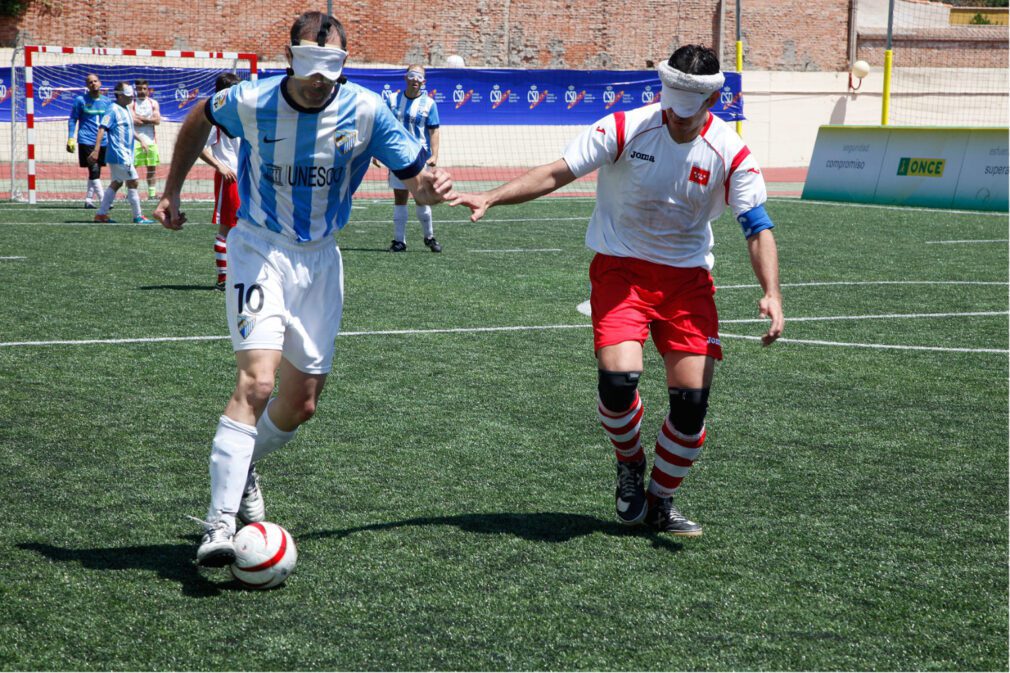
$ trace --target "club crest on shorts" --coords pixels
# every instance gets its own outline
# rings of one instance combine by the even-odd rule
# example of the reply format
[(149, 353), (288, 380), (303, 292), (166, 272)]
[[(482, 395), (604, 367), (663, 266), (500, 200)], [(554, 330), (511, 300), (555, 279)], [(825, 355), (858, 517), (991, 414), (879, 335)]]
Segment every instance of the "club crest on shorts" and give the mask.
[(237, 329), (243, 339), (248, 338), (254, 327), (256, 322), (255, 317), (240, 315), (237, 321)]
[(337, 129), (334, 134), (334, 141), (338, 152), (345, 154), (353, 150), (357, 142), (358, 134), (357, 130), (343, 130)]

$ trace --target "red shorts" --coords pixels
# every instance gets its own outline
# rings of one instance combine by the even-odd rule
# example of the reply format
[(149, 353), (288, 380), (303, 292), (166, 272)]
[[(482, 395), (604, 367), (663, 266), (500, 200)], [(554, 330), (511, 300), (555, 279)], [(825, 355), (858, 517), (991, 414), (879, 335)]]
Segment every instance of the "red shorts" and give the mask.
[(674, 351), (701, 354), (722, 360), (722, 353), (718, 333), (718, 318), (714, 300), (715, 288), (713, 279), (707, 269), (699, 267), (689, 268), (672, 267), (642, 260), (597, 254), (590, 265), (592, 319), (595, 350), (630, 340), (644, 345), (651, 329), (653, 341), (661, 355)]
[(237, 212), (239, 205), (239, 199), (237, 185), (237, 181), (225, 182), (220, 173), (214, 172), (215, 206), (212, 224), (224, 224), (229, 227), (234, 227), (237, 222)]

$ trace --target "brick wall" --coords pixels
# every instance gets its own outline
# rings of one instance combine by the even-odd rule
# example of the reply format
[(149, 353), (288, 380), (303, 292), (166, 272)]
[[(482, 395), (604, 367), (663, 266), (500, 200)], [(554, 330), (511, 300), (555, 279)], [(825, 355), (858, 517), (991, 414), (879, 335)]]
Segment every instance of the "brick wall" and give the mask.
[[(353, 62), (399, 64), (415, 61), (440, 67), (449, 54), (460, 54), (469, 66), (634, 69), (666, 57), (678, 45), (694, 42), (717, 46), (719, 0), (632, 0), (616, 5), (610, 0), (404, 0), (396, 2), (334, 2), (336, 16), (346, 25)], [(0, 18), (0, 46), (13, 46), (18, 30), (31, 43), (89, 46), (254, 51), (267, 61), (281, 59), (291, 20), (305, 9), (326, 9), (325, 0), (164, 0), (138, 3), (133, 0), (75, 0), (68, 2), (35, 0), (21, 18)], [(744, 4), (743, 31), (746, 69), (828, 71), (846, 69), (849, 0), (747, 0)], [(725, 61), (732, 68), (735, 33), (733, 0), (728, 0), (725, 27)]]

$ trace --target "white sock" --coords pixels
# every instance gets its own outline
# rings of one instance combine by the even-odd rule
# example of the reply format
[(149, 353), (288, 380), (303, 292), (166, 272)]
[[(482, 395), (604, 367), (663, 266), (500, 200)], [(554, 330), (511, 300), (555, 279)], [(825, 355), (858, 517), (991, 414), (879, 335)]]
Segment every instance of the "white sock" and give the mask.
[(116, 190), (111, 189), (104, 190), (100, 205), (97, 214), (104, 215), (108, 214), (116, 194)]
[(129, 188), (127, 192), (127, 199), (132, 209), (134, 218), (140, 217), (142, 213), (140, 197), (137, 188)]
[(208, 522), (223, 516), (233, 517), (237, 513), (247, 479), (257, 434), (256, 428), (239, 422), (222, 415), (213, 440), (210, 462), (211, 499), (208, 514)]
[(426, 205), (417, 205), (415, 210), (418, 221), (422, 224), (423, 235), (425, 239), (433, 238), (433, 232), (432, 211), (430, 206)]
[(87, 186), (85, 198), (85, 202), (90, 203), (94, 202), (93, 201), (94, 187), (91, 180), (87, 180)]
[(92, 179), (88, 181), (88, 189), (89, 195), (92, 195), (95, 199), (102, 200), (104, 196), (104, 190), (100, 179)]
[(269, 409), (274, 400), (271, 400), (257, 422), (256, 431), (257, 432), (255, 446), (252, 457), (252, 462), (256, 462), (267, 455), (282, 447), (294, 438), (298, 429), (286, 432), (279, 429), (269, 416)]
[(408, 221), (408, 210), (406, 205), (394, 205), (394, 212), (393, 216), (394, 226), (394, 238), (396, 241), (405, 242), (407, 219)]

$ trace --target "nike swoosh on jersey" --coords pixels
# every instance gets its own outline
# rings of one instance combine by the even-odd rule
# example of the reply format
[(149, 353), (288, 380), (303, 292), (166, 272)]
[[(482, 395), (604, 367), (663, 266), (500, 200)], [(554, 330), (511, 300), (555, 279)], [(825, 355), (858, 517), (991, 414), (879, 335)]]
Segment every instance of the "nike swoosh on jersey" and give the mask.
[(281, 141), (286, 139), (284, 138), (274, 138), (272, 139), (268, 137), (264, 136), (263, 138), (263, 142), (267, 144), (272, 144)]

